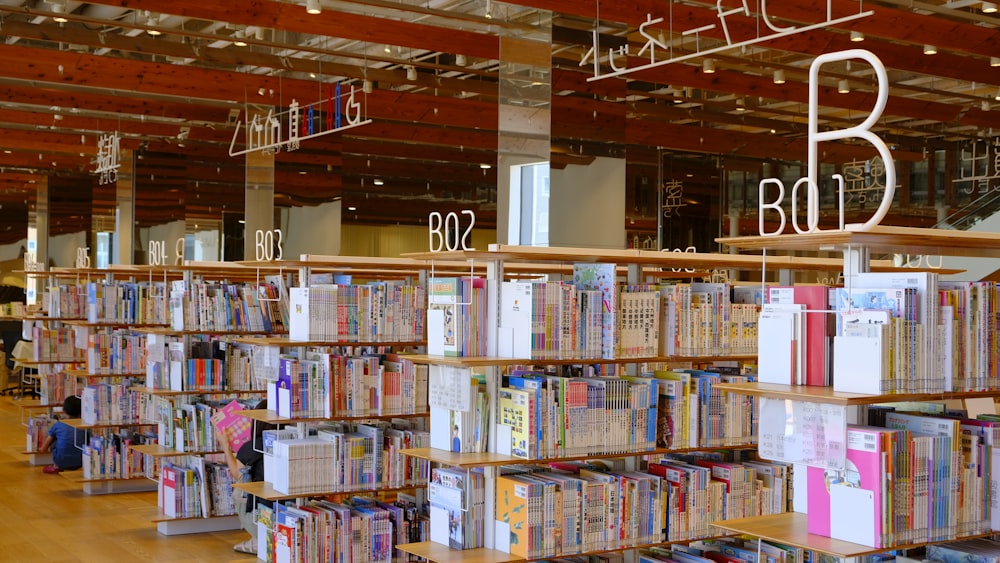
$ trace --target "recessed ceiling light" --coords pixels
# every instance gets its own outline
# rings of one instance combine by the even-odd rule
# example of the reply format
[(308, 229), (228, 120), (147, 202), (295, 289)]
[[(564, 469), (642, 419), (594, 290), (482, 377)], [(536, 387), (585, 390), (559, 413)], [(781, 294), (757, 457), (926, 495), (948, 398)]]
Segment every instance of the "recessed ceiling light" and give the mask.
[(999, 10), (996, 4), (992, 2), (982, 2), (981, 9), (983, 13), (995, 13)]
[(926, 44), (923, 48), (923, 53), (926, 55), (933, 55), (937, 53), (937, 49), (934, 45)]
[(306, 175), (307, 173), (307, 171), (299, 171), (298, 173), (301, 175)]
[(481, 169), (489, 169), (493, 166), (491, 164), (487, 163), (482, 163), (479, 165)]
[(347, 208), (349, 212), (350, 211), (356, 211), (357, 209), (356, 207), (352, 206), (351, 206)]
[(373, 180), (374, 185), (379, 186), (380, 186), (384, 185), (384, 181), (381, 179), (376, 178), (376, 179)]

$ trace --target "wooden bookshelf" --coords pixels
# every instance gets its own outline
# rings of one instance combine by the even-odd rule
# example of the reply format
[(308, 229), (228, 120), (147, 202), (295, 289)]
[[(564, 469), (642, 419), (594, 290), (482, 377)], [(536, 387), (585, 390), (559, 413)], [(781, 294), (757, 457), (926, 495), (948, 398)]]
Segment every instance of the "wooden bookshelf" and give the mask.
[(904, 393), (881, 395), (872, 395), (835, 391), (830, 387), (787, 385), (768, 383), (716, 383), (713, 388), (729, 392), (778, 399), (844, 405), (865, 405), (895, 402), (919, 402), (984, 397), (1000, 397), (1000, 390), (980, 391), (964, 391), (933, 393)]
[(339, 421), (371, 420), (380, 419), (407, 418), (417, 418), (426, 417), (430, 414), (428, 411), (400, 414), (367, 415), (357, 416), (343, 416), (335, 413), (330, 417), (285, 417), (277, 415), (275, 411), (271, 410), (255, 409), (244, 409), (235, 414), (261, 422), (273, 424), (295, 424), (300, 423), (323, 422), (334, 420)]
[(156, 457), (172, 457), (192, 455), (198, 455), (221, 454), (222, 450), (210, 451), (179, 451), (172, 448), (166, 448), (158, 444), (138, 444), (129, 446), (130, 449), (139, 453)]
[(34, 367), (43, 365), (66, 364), (82, 364), (86, 362), (86, 360), (81, 358), (82, 359), (65, 359), (43, 360), (18, 360), (16, 361), (26, 367)]
[(819, 251), (839, 251), (851, 248), (866, 248), (873, 252), (925, 255), (960, 256), (991, 258), (1000, 258), (1000, 237), (995, 233), (905, 227), (879, 226), (863, 231), (827, 231), (803, 234), (768, 236), (721, 237), (715, 241), (724, 245), (746, 250)]
[(434, 562), (449, 563), (502, 563), (520, 561), (525, 561), (523, 558), (492, 549), (481, 548), (464, 550), (452, 549), (445, 545), (427, 541), (415, 543), (397, 544), (396, 549)]
[(261, 331), (246, 331), (227, 329), (192, 329), (176, 330), (159, 325), (159, 328), (153, 328), (137, 327), (134, 331), (146, 334), (150, 334), (166, 336), (183, 336), (206, 335), (235, 336), (273, 336), (277, 332)]
[(717, 522), (713, 524), (719, 528), (737, 534), (754, 536), (762, 539), (846, 558), (883, 553), (894, 550), (910, 549), (930, 545), (992, 536), (993, 532), (962, 537), (941, 541), (915, 543), (876, 548), (809, 533), (806, 514), (791, 512), (787, 513)]
[(404, 455), (456, 467), (466, 468), (529, 463), (531, 461), (516, 457), (487, 452), (477, 453), (457, 453), (444, 450), (429, 448), (410, 448), (399, 450)]
[(343, 495), (370, 494), (393, 493), (403, 492), (426, 488), (426, 485), (417, 485), (393, 488), (367, 489), (340, 491), (314, 491), (290, 493), (282, 493), (274, 489), (271, 483), (263, 482), (242, 482), (233, 484), (234, 488), (242, 490), (257, 497), (269, 500), (285, 500), (298, 498)]
[(170, 326), (166, 323), (134, 323), (124, 320), (101, 320), (93, 322), (83, 319), (77, 320), (66, 321), (66, 324), (73, 326), (96, 328), (118, 327), (130, 329), (152, 329)]
[(181, 518), (169, 517), (159, 512), (157, 517), (152, 520), (156, 524), (158, 533), (167, 536), (234, 530), (239, 530), (241, 526), (238, 515), (202, 517), (187, 517)]
[(145, 393), (156, 396), (171, 396), (194, 395), (265, 395), (267, 390), (181, 390), (181, 391), (162, 389), (156, 389), (145, 387), (133, 387), (132, 389), (141, 393)]

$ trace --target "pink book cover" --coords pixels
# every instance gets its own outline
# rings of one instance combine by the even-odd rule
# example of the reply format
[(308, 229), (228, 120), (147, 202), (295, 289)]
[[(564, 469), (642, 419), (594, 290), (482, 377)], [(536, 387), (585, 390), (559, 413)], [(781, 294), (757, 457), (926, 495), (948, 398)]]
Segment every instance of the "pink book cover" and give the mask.
[(823, 312), (829, 310), (829, 288), (824, 285), (797, 285), (793, 287), (769, 287), (769, 303), (782, 304), (791, 303), (805, 305), (808, 312), (805, 313), (806, 333), (806, 347), (807, 351), (805, 385), (825, 386), (830, 383), (827, 376), (828, 358), (828, 327), (827, 314)]
[(217, 411), (212, 417), (212, 423), (229, 443), (232, 452), (235, 454), (243, 444), (247, 442), (251, 439), (252, 428), (252, 419), (236, 414), (245, 407), (234, 399)]
[(830, 537), (830, 497), (828, 479), (838, 478), (837, 472), (810, 466), (807, 469), (807, 515), (808, 533)]
[(884, 429), (850, 427), (847, 432), (846, 469), (844, 476), (847, 485), (873, 492), (874, 498), (874, 513), (868, 514), (833, 515), (839, 518), (851, 518), (855, 522), (865, 527), (873, 526), (875, 540), (879, 543), (882, 533), (882, 484), (883, 480), (882, 467), (882, 434)]

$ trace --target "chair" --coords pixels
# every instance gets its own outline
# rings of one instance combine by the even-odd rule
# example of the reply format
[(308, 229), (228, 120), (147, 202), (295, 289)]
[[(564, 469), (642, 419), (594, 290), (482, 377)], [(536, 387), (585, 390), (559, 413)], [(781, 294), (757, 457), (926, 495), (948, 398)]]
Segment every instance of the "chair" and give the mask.
[[(4, 388), (4, 393), (13, 393), (15, 389), (22, 396), (28, 392), (34, 392), (33, 386), (35, 379), (31, 376), (35, 371), (33, 367), (25, 366), (23, 362), (29, 362), (34, 360), (34, 350), (31, 342), (20, 340), (14, 347), (11, 356), (14, 360), (14, 366), (8, 377), (8, 388)], [(15, 383), (14, 387), (9, 386), (11, 382)]]

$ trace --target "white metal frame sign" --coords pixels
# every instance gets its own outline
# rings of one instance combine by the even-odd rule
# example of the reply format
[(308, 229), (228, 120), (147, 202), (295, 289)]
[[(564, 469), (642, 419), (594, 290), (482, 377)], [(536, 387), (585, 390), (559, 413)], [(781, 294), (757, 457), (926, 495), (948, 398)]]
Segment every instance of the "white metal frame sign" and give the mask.
[[(812, 24), (801, 26), (779, 26), (767, 13), (767, 0), (759, 0), (759, 12), (752, 12), (749, 0), (716, 0), (713, 11), (719, 23), (684, 29), (675, 28), (672, 6), (678, 2), (670, 2), (667, 17), (648, 15), (646, 21), (639, 26), (638, 32), (646, 41), (640, 50), (636, 53), (636, 57), (649, 56), (649, 63), (628, 68), (627, 57), (631, 55), (629, 45), (608, 49), (606, 54), (602, 53), (599, 43), (599, 19), (592, 31), (592, 46), (583, 56), (578, 66), (593, 65), (593, 75), (587, 81), (594, 81), (628, 74), (737, 48), (745, 47), (770, 40), (836, 25), (873, 15), (873, 10), (864, 11), (860, 2), (858, 13), (836, 18), (832, 14), (832, 0), (827, 0), (826, 14), (816, 14), (824, 19)], [(694, 52), (675, 56), (672, 47), (661, 40), (663, 32), (672, 37), (678, 34), (682, 37), (694, 36)], [(702, 50), (698, 40), (700, 35), (720, 27), (726, 40), (724, 45)], [(729, 25), (730, 19), (747, 18), (754, 24), (755, 33), (754, 37), (735, 37)], [(601, 64), (605, 60), (611, 68), (612, 72), (601, 72)], [(622, 66), (618, 66), (621, 60), (625, 61)]]
[[(298, 149), (302, 141), (342, 131), (370, 123), (372, 119), (363, 119), (362, 100), (356, 97), (353, 84), (346, 98), (342, 96), (341, 84), (337, 84), (330, 88), (330, 94), (328, 98), (301, 107), (294, 99), (287, 110), (276, 112), (270, 109), (266, 115), (256, 114), (241, 128), (242, 121), (237, 123), (229, 150), (229, 156), (238, 156), (257, 151), (278, 152), (283, 148), (289, 152)], [(244, 133), (246, 149), (235, 151), (235, 145), (242, 130)]]

